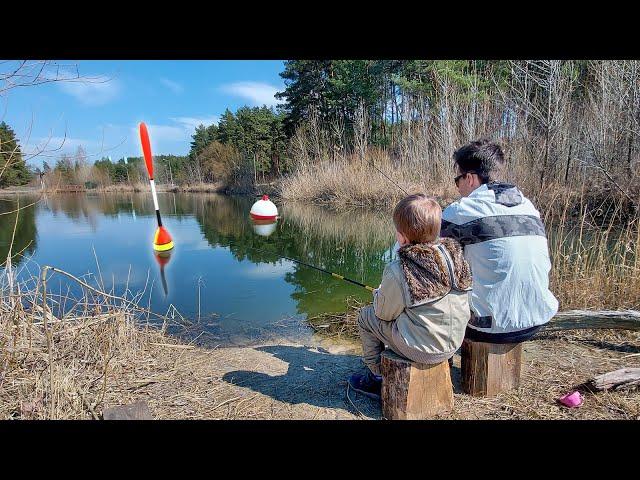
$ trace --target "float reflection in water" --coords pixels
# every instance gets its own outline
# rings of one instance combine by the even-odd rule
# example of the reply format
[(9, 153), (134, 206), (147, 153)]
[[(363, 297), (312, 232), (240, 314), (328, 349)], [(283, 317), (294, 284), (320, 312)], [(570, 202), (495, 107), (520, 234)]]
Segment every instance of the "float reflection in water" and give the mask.
[(270, 236), (276, 229), (277, 224), (277, 220), (260, 220), (252, 219), (253, 229), (256, 234), (261, 236), (266, 237)]
[(161, 279), (165, 297), (167, 297), (168, 293), (168, 289), (164, 271), (164, 267), (168, 264), (171, 258), (171, 251), (167, 251), (159, 252), (155, 251), (154, 254), (156, 260), (160, 267)]

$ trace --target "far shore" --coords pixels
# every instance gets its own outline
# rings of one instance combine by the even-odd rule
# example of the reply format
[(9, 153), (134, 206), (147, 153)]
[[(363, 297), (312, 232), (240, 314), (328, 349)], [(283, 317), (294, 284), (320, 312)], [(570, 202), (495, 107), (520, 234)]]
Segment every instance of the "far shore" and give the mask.
[[(12, 186), (0, 190), (0, 194), (7, 194), (11, 195), (22, 194), (37, 194), (41, 193), (54, 194), (85, 193), (133, 193), (146, 192), (150, 189), (148, 184), (117, 184), (89, 189), (82, 187), (75, 189), (66, 186), (42, 188), (34, 185), (20, 186)], [(231, 188), (223, 184), (217, 183), (203, 183), (199, 184), (182, 185), (156, 184), (157, 191), (164, 193), (168, 192), (179, 193), (210, 193), (233, 194), (252, 194), (261, 189), (259, 193), (275, 194), (276, 190), (273, 183), (243, 188)]]

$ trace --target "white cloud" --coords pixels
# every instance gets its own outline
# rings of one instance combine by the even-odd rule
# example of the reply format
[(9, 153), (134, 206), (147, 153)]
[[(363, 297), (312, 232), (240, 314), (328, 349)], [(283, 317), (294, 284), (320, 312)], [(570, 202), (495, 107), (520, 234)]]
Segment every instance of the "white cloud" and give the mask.
[[(152, 144), (154, 141), (177, 142), (187, 139), (188, 135), (184, 128), (176, 126), (166, 125), (146, 124)], [(131, 135), (135, 142), (139, 144), (139, 125), (137, 124), (131, 128)]]
[(294, 263), (283, 259), (281, 262), (275, 265), (269, 264), (268, 263), (252, 264), (242, 269), (241, 271), (244, 276), (251, 278), (268, 278), (279, 277), (292, 270)]
[(75, 81), (61, 82), (58, 87), (64, 92), (74, 97), (86, 106), (101, 106), (117, 98), (121, 90), (121, 86), (119, 81), (115, 79), (110, 79), (104, 76), (95, 76), (82, 81)]
[[(218, 116), (200, 117), (173, 117), (169, 119), (175, 124), (171, 125), (147, 124), (150, 138), (152, 142), (152, 151), (155, 152), (154, 145), (162, 146), (163, 152), (166, 146), (168, 148), (167, 142), (189, 142), (196, 127), (201, 124), (208, 126), (218, 121)], [(139, 124), (135, 124), (131, 129), (131, 137), (137, 146), (139, 143)]]
[(213, 124), (217, 124), (219, 120), (219, 117), (214, 115), (215, 116), (197, 118), (195, 117), (172, 117), (171, 120), (180, 124), (187, 130), (190, 132), (194, 131), (196, 127), (202, 124), (208, 127)]
[(283, 102), (282, 100), (278, 100), (273, 96), (280, 90), (276, 87), (265, 83), (246, 81), (248, 82), (238, 82), (222, 86), (221, 90), (227, 93), (245, 98), (251, 101), (253, 105), (260, 106), (264, 105), (273, 106)]
[(172, 91), (172, 92), (176, 94), (180, 94), (184, 91), (184, 87), (178, 83), (173, 81), (166, 78), (162, 78), (161, 77), (160, 82)]

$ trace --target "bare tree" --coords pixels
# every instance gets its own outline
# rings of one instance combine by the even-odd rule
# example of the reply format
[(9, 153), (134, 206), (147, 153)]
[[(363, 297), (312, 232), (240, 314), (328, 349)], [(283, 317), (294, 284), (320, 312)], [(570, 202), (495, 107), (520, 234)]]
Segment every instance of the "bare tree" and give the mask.
[(529, 153), (537, 158), (541, 154), (539, 161), (540, 188), (544, 188), (545, 180), (550, 176), (554, 176), (554, 168), (558, 166), (563, 151), (568, 149), (567, 121), (571, 105), (571, 97), (576, 86), (573, 62), (554, 60), (540, 60), (536, 61), (510, 61), (511, 79), (509, 97), (522, 116), (519, 130), (530, 146)]
[(599, 61), (590, 63), (590, 69), (594, 72), (593, 85), (588, 91), (588, 96), (585, 108), (585, 118), (581, 125), (580, 131), (584, 142), (583, 165), (601, 173), (606, 180), (637, 207), (639, 201), (631, 195), (631, 187), (639, 179), (636, 170), (633, 166), (636, 140), (640, 132), (638, 115), (640, 110), (638, 104), (640, 100), (639, 94), (640, 70), (638, 61)]
[(367, 149), (369, 143), (370, 127), (369, 119), (366, 108), (362, 100), (358, 105), (355, 112), (353, 126), (354, 148), (362, 162), (364, 160)]
[(0, 61), (0, 96), (5, 95), (12, 89), (23, 87), (31, 87), (48, 83), (59, 82), (80, 82), (101, 83), (108, 82), (111, 78), (80, 76), (77, 64), (61, 64), (55, 61), (47, 60), (7, 60), (5, 61)]

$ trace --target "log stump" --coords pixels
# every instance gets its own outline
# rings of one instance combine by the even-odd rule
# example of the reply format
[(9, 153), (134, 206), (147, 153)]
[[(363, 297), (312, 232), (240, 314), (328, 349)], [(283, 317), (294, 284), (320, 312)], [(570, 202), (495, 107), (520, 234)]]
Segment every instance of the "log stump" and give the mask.
[(519, 387), (521, 369), (522, 343), (498, 344), (474, 341), (466, 339), (462, 343), (461, 358), (462, 386), (465, 393), (475, 396), (493, 397), (499, 393)]
[(400, 356), (389, 350), (385, 350), (381, 356), (382, 390), (382, 404), (383, 416), (390, 420), (413, 420), (428, 419), (439, 413), (450, 411), (453, 407), (453, 391), (450, 374), (450, 368), (447, 361), (433, 365), (416, 363)]

